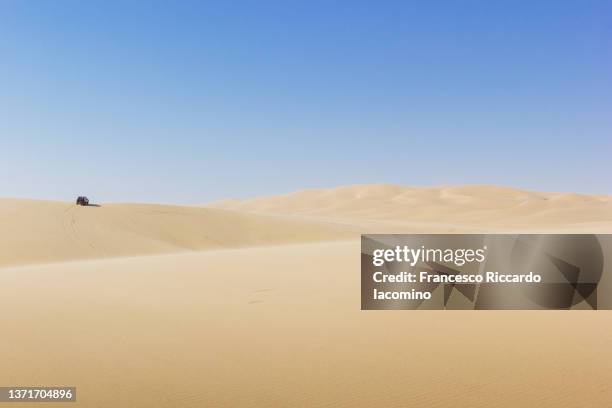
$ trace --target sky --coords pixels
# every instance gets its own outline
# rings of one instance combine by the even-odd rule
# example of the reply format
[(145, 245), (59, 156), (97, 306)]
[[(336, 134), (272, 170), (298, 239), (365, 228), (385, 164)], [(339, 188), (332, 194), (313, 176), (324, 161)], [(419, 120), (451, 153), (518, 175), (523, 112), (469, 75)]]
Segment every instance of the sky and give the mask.
[(458, 1), (196, 1), (46, 1), (0, 0), (0, 196), (69, 200), (83, 194), (98, 202), (149, 202), (199, 204), (227, 198), (244, 198), (352, 184), (389, 183), (413, 186), (496, 184), (535, 190), (612, 194), (612, 1)]

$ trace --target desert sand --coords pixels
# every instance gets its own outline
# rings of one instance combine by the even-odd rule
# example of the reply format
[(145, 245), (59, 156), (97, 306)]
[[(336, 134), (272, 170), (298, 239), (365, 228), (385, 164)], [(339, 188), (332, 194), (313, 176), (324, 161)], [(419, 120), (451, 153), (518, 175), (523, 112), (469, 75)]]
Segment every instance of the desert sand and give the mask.
[[(311, 191), (243, 201), (231, 200), (200, 207), (102, 203), (101, 207), (77, 207), (70, 203), (6, 199), (0, 200), (0, 324), (2, 328), (0, 386), (77, 386), (77, 402), (53, 406), (82, 407), (388, 406), (409, 407), (583, 407), (612, 405), (611, 312), (360, 311), (359, 234), (381, 232), (612, 232), (612, 197), (533, 192), (490, 186), (419, 188), (375, 185)], [(21, 403), (17, 407), (38, 406)]]

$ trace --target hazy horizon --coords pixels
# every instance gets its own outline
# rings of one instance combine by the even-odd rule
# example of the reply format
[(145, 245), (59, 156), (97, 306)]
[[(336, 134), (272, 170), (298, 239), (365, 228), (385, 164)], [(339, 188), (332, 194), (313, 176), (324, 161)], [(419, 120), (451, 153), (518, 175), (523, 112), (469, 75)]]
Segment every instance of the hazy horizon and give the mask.
[[(386, 186), (399, 187), (405, 188), (442, 190), (448, 188), (468, 188), (472, 187), (523, 191), (527, 193), (560, 194), (574, 194), (590, 196), (608, 196), (612, 197), (612, 194), (608, 194), (586, 193), (574, 191), (550, 190), (538, 190), (522, 188), (519, 186), (513, 186), (494, 184), (476, 184), (432, 185), (428, 186), (410, 185), (405, 185), (390, 183), (372, 183), (368, 184), (360, 183), (354, 183), (345, 185), (302, 188), (286, 191), (281, 191), (269, 194), (264, 194), (249, 196), (244, 196), (224, 197), (203, 202), (195, 202), (165, 201), (161, 200), (155, 201), (143, 201), (107, 200), (102, 197), (90, 194), (86, 195), (90, 200), (92, 204), (152, 204), (186, 206), (205, 206), (219, 204), (235, 200), (245, 202), (255, 199), (263, 199), (280, 197), (306, 191), (335, 190), (360, 187)], [(73, 202), (79, 194), (73, 197), (59, 198), (34, 197), (0, 196), (0, 199), (15, 200), (25, 200), (59, 202)]]
[(143, 202), (199, 204), (225, 199), (275, 195), (304, 189), (380, 183), (413, 186), (491, 184), (536, 191), (612, 194), (609, 164), (612, 147), (612, 44), (612, 2), (545, 1), (534, 3), (446, 2), (328, 3), (320, 2), (243, 2), (228, 4), (202, 4), (198, 2), (155, 2), (123, 4), (119, 2), (8, 2), (0, 3), (0, 50), (4, 60), (0, 67), (0, 196), (73, 201), (81, 193), (101, 202)]

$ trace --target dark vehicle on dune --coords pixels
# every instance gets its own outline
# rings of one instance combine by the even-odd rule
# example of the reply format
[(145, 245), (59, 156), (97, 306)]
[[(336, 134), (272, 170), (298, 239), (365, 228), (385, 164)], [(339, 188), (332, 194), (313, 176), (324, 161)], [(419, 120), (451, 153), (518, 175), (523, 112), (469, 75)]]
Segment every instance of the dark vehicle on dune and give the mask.
[(83, 196), (79, 196), (76, 201), (76, 204), (79, 205), (84, 206), (88, 206), (89, 204), (89, 200), (87, 197)]

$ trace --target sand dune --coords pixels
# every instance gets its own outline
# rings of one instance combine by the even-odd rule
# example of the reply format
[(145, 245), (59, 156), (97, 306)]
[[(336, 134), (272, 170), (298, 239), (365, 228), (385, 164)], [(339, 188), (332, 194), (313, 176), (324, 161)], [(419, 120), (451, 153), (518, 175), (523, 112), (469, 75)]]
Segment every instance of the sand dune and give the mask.
[(0, 266), (179, 252), (276, 244), (357, 238), (360, 233), (385, 232), (513, 232), (517, 231), (562, 232), (612, 232), (612, 197), (554, 193), (539, 193), (492, 186), (472, 186), (441, 188), (412, 188), (389, 185), (363, 185), (333, 189), (300, 191), (292, 194), (241, 201), (232, 200), (201, 207), (137, 204), (105, 204), (100, 207), (78, 207), (71, 203), (5, 199), (0, 199), (0, 223), (4, 231), (0, 236)]
[(358, 185), (332, 189), (307, 190), (279, 196), (243, 200), (231, 200), (214, 203), (214, 207), (256, 212), (309, 215), (358, 220), (391, 220), (397, 222), (432, 222), (471, 226), (530, 227), (537, 225), (543, 227), (558, 227), (585, 223), (604, 222), (608, 228), (612, 219), (612, 196), (600, 196), (558, 193), (541, 193), (494, 186), (472, 186), (429, 188), (414, 188), (391, 185)]
[(79, 207), (71, 203), (5, 199), (0, 199), (0, 223), (4, 232), (0, 234), (0, 266), (179, 252), (276, 244), (357, 238), (360, 233), (385, 232), (416, 232), (549, 231), (605, 232), (612, 231), (612, 199), (608, 196), (593, 196), (570, 194), (538, 193), (491, 186), (475, 186), (444, 188), (411, 188), (388, 185), (365, 185), (323, 190), (309, 190), (286, 195), (242, 201), (233, 200), (200, 207), (141, 204), (105, 204), (100, 207)]
[(78, 402), (53, 406), (79, 407), (228, 407), (293, 406), (316, 407), (342, 406), (435, 407), (572, 407), (609, 406), (612, 396), (609, 378), (612, 367), (610, 313), (532, 312), (364, 312), (360, 311), (359, 232), (579, 231), (612, 233), (611, 197), (528, 192), (496, 187), (470, 187), (415, 189), (395, 186), (358, 186), (335, 189), (307, 191), (284, 196), (219, 203), (207, 208), (113, 203), (84, 209), (68, 203), (0, 199), (0, 322), (2, 333), (0, 384), (26, 386), (76, 385)]
[(1, 199), (0, 204), (0, 221), (3, 231), (0, 235), (0, 266), (8, 265), (53, 262), (83, 259), (167, 253), (218, 248), (227, 248), (284, 243), (316, 241), (354, 236), (356, 230), (347, 226), (323, 221), (305, 221), (292, 217), (269, 215), (258, 215), (219, 209), (178, 206), (136, 204), (105, 204), (100, 207), (80, 207), (70, 203), (29, 200)]

